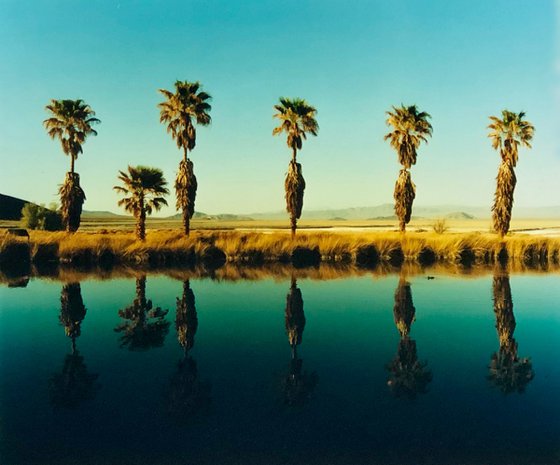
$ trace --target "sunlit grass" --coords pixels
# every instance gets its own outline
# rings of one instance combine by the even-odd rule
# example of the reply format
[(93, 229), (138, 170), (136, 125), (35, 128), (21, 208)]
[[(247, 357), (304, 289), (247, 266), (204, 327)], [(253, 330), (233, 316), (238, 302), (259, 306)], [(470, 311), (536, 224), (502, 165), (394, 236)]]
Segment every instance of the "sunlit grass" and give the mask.
[[(497, 235), (486, 233), (459, 233), (411, 232), (404, 234), (396, 232), (375, 232), (367, 233), (345, 232), (299, 232), (294, 240), (287, 231), (264, 232), (216, 231), (193, 231), (190, 237), (186, 237), (178, 230), (149, 230), (145, 242), (137, 241), (132, 232), (79, 232), (71, 234), (63, 232), (30, 231), (29, 245), (31, 260), (45, 260), (49, 258), (64, 263), (96, 264), (104, 262), (130, 264), (139, 263), (162, 264), (195, 260), (212, 249), (222, 251), (228, 263), (289, 262), (296, 248), (317, 251), (322, 262), (335, 263), (354, 263), (361, 252), (376, 253), (376, 261), (397, 263), (414, 262), (484, 263), (489, 264), (507, 259), (524, 263), (558, 263), (560, 254), (560, 239), (525, 235), (508, 236), (502, 242)], [(1, 251), (16, 242), (26, 242), (26, 239), (8, 237), (3, 231), (0, 235)]]

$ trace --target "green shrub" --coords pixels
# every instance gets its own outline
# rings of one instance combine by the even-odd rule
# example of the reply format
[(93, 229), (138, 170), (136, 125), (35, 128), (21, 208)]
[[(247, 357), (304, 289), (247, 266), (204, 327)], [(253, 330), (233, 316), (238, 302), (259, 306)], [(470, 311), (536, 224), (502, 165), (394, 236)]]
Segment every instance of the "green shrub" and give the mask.
[(51, 231), (62, 230), (62, 222), (61, 215), (55, 210), (45, 208), (43, 205), (38, 205), (30, 203), (26, 203), (21, 212), (22, 216), (21, 220), (22, 226), (28, 229), (37, 229)]

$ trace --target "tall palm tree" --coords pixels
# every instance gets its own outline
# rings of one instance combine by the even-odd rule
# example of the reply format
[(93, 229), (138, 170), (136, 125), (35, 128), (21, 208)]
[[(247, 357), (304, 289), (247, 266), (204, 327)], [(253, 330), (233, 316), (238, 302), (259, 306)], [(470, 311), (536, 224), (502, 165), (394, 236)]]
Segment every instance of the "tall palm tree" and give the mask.
[(527, 357), (518, 357), (518, 344), (513, 336), (516, 326), (509, 276), (504, 270), (495, 272), (493, 280), (493, 290), (494, 310), (496, 317), (496, 325), (499, 341), (499, 351), (492, 355), (489, 367), (489, 380), (505, 394), (516, 392), (524, 392), (526, 386), (534, 377), (531, 359)]
[(48, 134), (51, 138), (60, 140), (64, 154), (69, 155), (71, 159), (70, 171), (66, 175), (64, 183), (60, 186), (59, 191), (61, 199), (61, 210), (63, 223), (66, 231), (73, 232), (79, 229), (82, 206), (86, 198), (84, 192), (80, 186), (79, 174), (75, 173), (74, 168), (75, 161), (79, 154), (83, 153), (82, 147), (88, 135), (98, 135), (92, 126), (101, 122), (95, 116), (95, 112), (82, 100), (52, 100), (45, 108), (52, 115), (43, 122)]
[(392, 126), (393, 130), (384, 137), (397, 152), (398, 160), (402, 166), (395, 187), (394, 195), (396, 216), (399, 220), (400, 231), (404, 232), (411, 218), (412, 206), (415, 196), (415, 186), (411, 179), (410, 168), (417, 163), (417, 150), (422, 142), (428, 143), (427, 137), (432, 135), (432, 127), (428, 120), (431, 116), (425, 112), (419, 112), (417, 105), (407, 106), (401, 105), (401, 107), (393, 107), (393, 111), (388, 111), (387, 125)]
[(183, 150), (183, 158), (180, 163), (175, 183), (176, 197), (177, 197), (176, 208), (182, 210), (184, 230), (187, 237), (190, 232), (190, 220), (194, 213), (197, 184), (192, 161), (188, 157), (188, 152), (193, 150), (196, 144), (196, 132), (195, 123), (202, 126), (210, 125), (211, 119), (209, 113), (212, 107), (209, 103), (211, 96), (207, 93), (202, 91), (200, 82), (175, 81), (175, 93), (165, 89), (158, 89), (167, 99), (157, 105), (160, 110), (160, 122), (167, 124), (167, 131), (176, 142), (178, 148)]
[(502, 110), (502, 119), (490, 115), (491, 124), (487, 127), (491, 130), (488, 136), (492, 141), (492, 147), (500, 152), (501, 162), (496, 180), (497, 184), (492, 212), (494, 230), (502, 237), (508, 233), (510, 225), (514, 191), (516, 184), (516, 178), (514, 170), (518, 159), (518, 150), (520, 145), (531, 148), (530, 142), (534, 134), (534, 127), (529, 121), (522, 119), (526, 116), (524, 112), (517, 113), (506, 110)]
[(273, 130), (273, 135), (277, 135), (283, 132), (287, 133), (287, 145), (292, 149), (292, 158), (289, 164), (285, 184), (287, 210), (290, 216), (292, 237), (296, 235), (297, 221), (301, 216), (303, 205), (303, 198), (305, 186), (305, 181), (302, 175), (302, 171), (301, 164), (297, 163), (296, 159), (298, 150), (301, 150), (303, 140), (307, 140), (307, 133), (317, 136), (319, 128), (316, 118), (317, 110), (308, 104), (304, 99), (296, 98), (291, 99), (289, 98), (281, 97), (278, 104), (273, 106), (276, 112), (273, 116), (281, 121), (280, 125)]
[(118, 206), (124, 206), (125, 210), (133, 214), (137, 221), (136, 230), (137, 238), (141, 241), (145, 241), (145, 229), (146, 215), (151, 214), (154, 210), (159, 211), (163, 205), (167, 205), (167, 201), (162, 196), (170, 193), (166, 187), (167, 182), (164, 178), (161, 169), (142, 166), (133, 167), (128, 165), (128, 173), (119, 170), (118, 179), (122, 181), (123, 186), (114, 186), (113, 189), (120, 193), (128, 196), (118, 201)]
[(416, 341), (409, 337), (412, 323), (415, 321), (415, 308), (413, 303), (410, 283), (401, 277), (395, 292), (394, 315), (395, 323), (400, 335), (400, 339), (396, 357), (386, 366), (390, 374), (388, 384), (396, 397), (405, 396), (409, 398), (415, 398), (417, 394), (426, 392), (427, 385), (431, 381), (432, 377), (431, 371), (427, 369), (427, 363), (418, 361)]

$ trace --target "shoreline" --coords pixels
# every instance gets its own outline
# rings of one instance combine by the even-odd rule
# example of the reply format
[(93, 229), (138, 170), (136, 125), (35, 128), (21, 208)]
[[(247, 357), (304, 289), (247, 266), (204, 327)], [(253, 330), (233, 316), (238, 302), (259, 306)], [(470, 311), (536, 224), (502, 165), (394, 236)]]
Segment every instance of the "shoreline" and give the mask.
[(405, 234), (389, 231), (365, 232), (299, 231), (295, 239), (291, 239), (289, 232), (195, 231), (187, 238), (178, 230), (149, 230), (146, 241), (139, 243), (131, 232), (79, 232), (71, 234), (63, 232), (30, 231), (30, 239), (11, 237), (4, 233), (0, 238), (0, 270), (17, 273), (18, 268), (25, 274), (32, 266), (43, 267), (61, 266), (78, 268), (97, 267), (107, 269), (119, 266), (153, 269), (175, 267), (203, 267), (207, 269), (216, 269), (228, 264), (248, 266), (291, 265), (296, 268), (314, 267), (323, 264), (372, 268), (386, 265), (397, 268), (409, 263), (425, 266), (440, 264), (469, 266), (517, 263), (526, 267), (541, 268), (560, 264), (560, 239), (526, 233), (507, 236), (502, 240), (496, 234), (447, 232), (442, 234), (409, 231)]

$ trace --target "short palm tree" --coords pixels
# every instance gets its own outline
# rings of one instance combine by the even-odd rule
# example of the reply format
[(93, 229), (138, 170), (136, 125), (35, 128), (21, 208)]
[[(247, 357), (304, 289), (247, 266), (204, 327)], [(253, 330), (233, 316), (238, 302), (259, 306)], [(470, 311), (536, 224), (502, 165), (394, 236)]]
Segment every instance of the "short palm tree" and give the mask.
[(531, 148), (530, 142), (534, 134), (534, 127), (529, 121), (522, 119), (526, 116), (524, 112), (517, 113), (503, 110), (501, 119), (490, 115), (491, 124), (487, 127), (491, 130), (488, 136), (492, 141), (492, 147), (500, 152), (501, 158), (501, 163), (496, 180), (497, 184), (492, 212), (494, 230), (502, 237), (508, 233), (510, 225), (514, 191), (516, 184), (516, 178), (514, 170), (518, 159), (518, 150), (520, 145)]
[(287, 133), (287, 145), (292, 149), (292, 158), (289, 165), (285, 183), (287, 210), (290, 216), (292, 237), (296, 235), (297, 221), (301, 216), (303, 205), (303, 198), (305, 186), (305, 181), (302, 175), (301, 164), (297, 163), (296, 159), (298, 150), (301, 150), (303, 140), (307, 139), (307, 133), (317, 136), (319, 128), (316, 118), (317, 110), (308, 104), (304, 99), (294, 98), (293, 99), (281, 97), (278, 104), (273, 107), (277, 111), (273, 116), (281, 121), (281, 124), (273, 130), (273, 135), (277, 135), (283, 132)]
[(400, 231), (404, 232), (411, 218), (412, 206), (415, 196), (415, 186), (412, 181), (410, 171), (411, 166), (416, 164), (417, 156), (417, 150), (422, 142), (427, 143), (427, 137), (432, 135), (432, 127), (428, 120), (431, 116), (425, 112), (419, 112), (416, 105), (408, 106), (401, 105), (401, 107), (393, 107), (393, 111), (388, 111), (387, 125), (392, 126), (393, 130), (384, 137), (397, 152), (398, 160), (403, 167), (400, 171), (395, 187), (394, 195), (395, 203), (395, 212), (398, 219)]
[(122, 186), (114, 186), (114, 190), (128, 196), (118, 201), (118, 206), (124, 206), (125, 210), (133, 214), (137, 221), (136, 230), (137, 238), (142, 241), (145, 240), (145, 229), (146, 215), (151, 214), (154, 210), (159, 211), (163, 205), (167, 205), (167, 201), (162, 196), (170, 193), (166, 187), (167, 181), (164, 179), (162, 171), (156, 168), (141, 166), (133, 167), (128, 165), (128, 173), (119, 170), (118, 179), (122, 181)]
[(80, 186), (78, 174), (74, 172), (74, 164), (79, 154), (83, 153), (82, 146), (88, 135), (98, 135), (92, 126), (101, 122), (95, 116), (95, 112), (82, 100), (52, 100), (45, 108), (52, 115), (43, 122), (48, 134), (51, 138), (60, 140), (64, 154), (69, 155), (71, 159), (70, 171), (66, 175), (64, 183), (60, 186), (59, 191), (61, 198), (61, 210), (63, 223), (66, 231), (73, 232), (79, 229), (82, 206), (86, 197)]
[(182, 210), (184, 230), (187, 236), (190, 232), (190, 220), (194, 213), (197, 185), (192, 161), (188, 159), (188, 152), (193, 150), (196, 144), (196, 132), (195, 123), (202, 126), (210, 125), (211, 119), (209, 113), (212, 107), (209, 103), (211, 96), (201, 90), (200, 82), (175, 81), (175, 93), (165, 89), (158, 89), (167, 99), (157, 105), (160, 110), (160, 122), (167, 124), (167, 131), (176, 142), (178, 148), (183, 150), (183, 158), (180, 163), (175, 183), (176, 197), (177, 197), (176, 208)]

